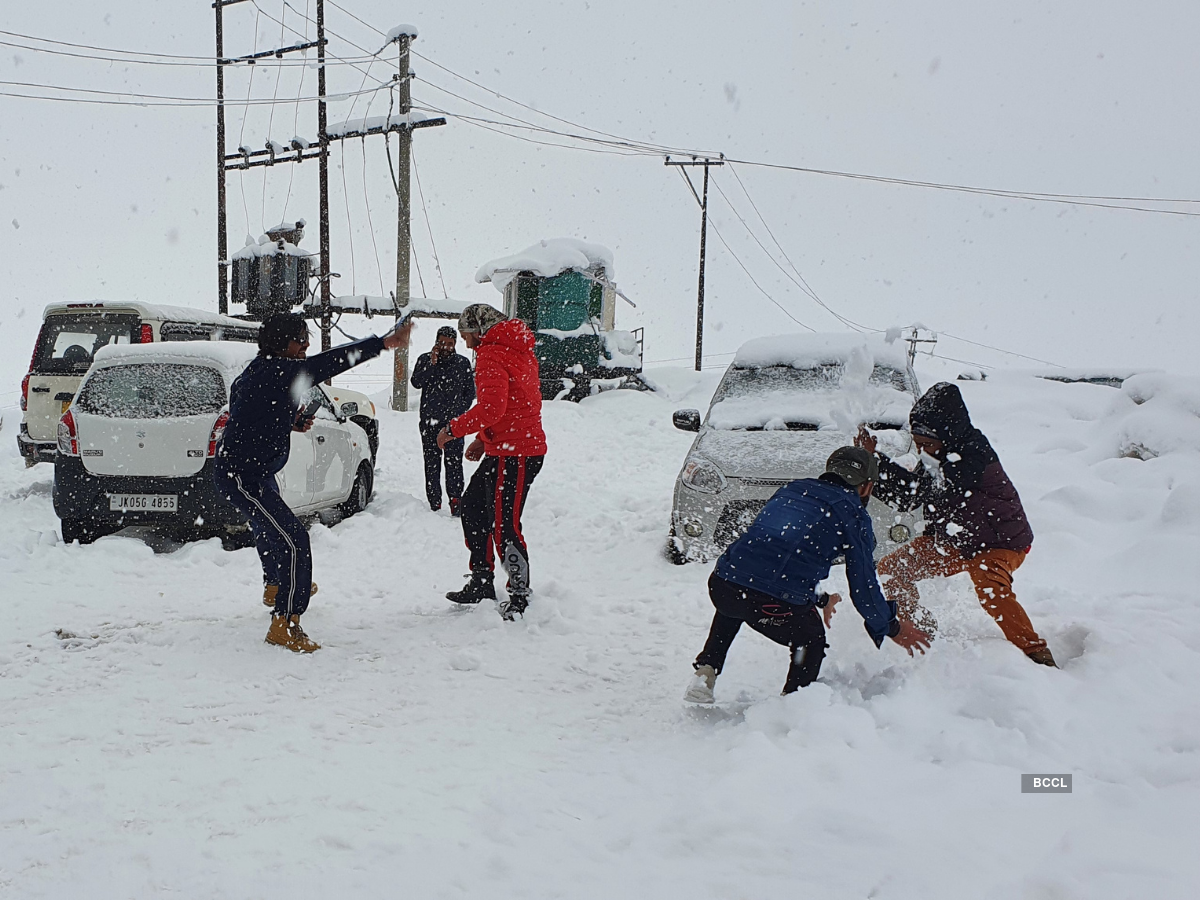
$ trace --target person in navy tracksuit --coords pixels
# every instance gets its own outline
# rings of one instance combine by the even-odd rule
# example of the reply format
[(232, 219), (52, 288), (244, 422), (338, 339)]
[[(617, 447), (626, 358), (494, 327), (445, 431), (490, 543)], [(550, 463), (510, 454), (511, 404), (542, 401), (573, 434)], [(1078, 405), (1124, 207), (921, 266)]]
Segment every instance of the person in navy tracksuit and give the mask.
[(394, 329), (382, 338), (373, 336), (307, 358), (308, 332), (306, 321), (296, 314), (272, 316), (261, 325), (258, 341), (260, 352), (232, 384), (228, 421), (218, 447), (212, 476), (218, 492), (247, 518), (268, 584), (277, 586), (272, 622), (266, 641), (301, 653), (320, 649), (302, 630), (298, 620), (308, 607), (311, 585), (312, 562), (307, 530), (280, 496), (276, 476), (287, 464), (292, 430), (308, 431), (313, 420), (297, 421), (309, 388), (374, 357), (386, 350), (407, 345), (412, 323)]
[(860, 448), (842, 447), (831, 455), (821, 478), (794, 480), (775, 492), (745, 534), (728, 547), (719, 560), (709, 581), (710, 598), (716, 609), (707, 642), (694, 663), (695, 676), (684, 698), (691, 703), (712, 703), (715, 680), (723, 668), (729, 648), (743, 623), (790, 650), (790, 666), (782, 693), (788, 694), (816, 680), (826, 651), (825, 624), (817, 610), (833, 599), (816, 591), (837, 557), (844, 556), (851, 598), (877, 648), (887, 636), (911, 653), (928, 647), (928, 637), (914, 625), (897, 619), (896, 604), (885, 599), (876, 577), (873, 556), (876, 544), (870, 516), (865, 509), (879, 471), (874, 459)]

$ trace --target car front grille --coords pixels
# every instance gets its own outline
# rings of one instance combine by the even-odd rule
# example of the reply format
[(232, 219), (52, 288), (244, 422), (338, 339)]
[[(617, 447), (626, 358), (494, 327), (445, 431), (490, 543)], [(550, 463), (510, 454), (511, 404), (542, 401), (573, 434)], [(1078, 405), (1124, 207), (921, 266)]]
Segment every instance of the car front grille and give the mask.
[(746, 485), (759, 486), (780, 487), (790, 483), (789, 479), (759, 478), (744, 478), (740, 480)]

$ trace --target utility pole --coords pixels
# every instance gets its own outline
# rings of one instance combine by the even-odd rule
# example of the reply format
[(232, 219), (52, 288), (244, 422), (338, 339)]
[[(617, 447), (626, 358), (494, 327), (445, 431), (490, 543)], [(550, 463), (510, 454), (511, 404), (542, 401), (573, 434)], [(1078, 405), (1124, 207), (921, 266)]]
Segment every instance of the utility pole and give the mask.
[(923, 330), (928, 331), (928, 329), (923, 329), (922, 326), (913, 325), (910, 332), (904, 339), (909, 344), (908, 357), (908, 363), (911, 368), (914, 365), (918, 347), (918, 344), (927, 344), (936, 345), (937, 341), (937, 335), (933, 332), (929, 332), (930, 338), (921, 338), (919, 333)]
[(707, 202), (709, 179), (709, 166), (724, 166), (723, 153), (719, 160), (694, 157), (689, 161), (672, 161), (668, 155), (665, 165), (684, 167), (693, 166), (704, 166), (704, 171), (702, 196), (697, 193), (687, 172), (681, 169), (693, 194), (701, 208), (702, 216), (700, 244), (697, 313), (695, 371), (701, 371), (702, 364), (705, 288), (706, 238), (707, 222)]
[[(399, 155), (397, 166), (397, 251), (395, 301), (397, 306), (397, 321), (403, 314), (403, 308), (408, 306), (410, 294), (410, 162), (412, 131), (406, 126), (398, 133)], [(411, 109), (410, 49), (412, 34), (401, 34), (397, 38), (399, 48), (398, 77), (399, 116), (406, 121)], [(409, 353), (407, 347), (394, 349), (393, 384), (391, 409), (399, 411), (408, 411), (408, 391)]]
[(329, 181), (328, 173), (329, 151), (329, 138), (327, 128), (326, 79), (325, 57), (324, 0), (317, 0), (316, 9), (317, 50), (318, 54), (318, 129), (319, 159), (319, 234), (321, 265), (319, 281), (321, 296), (321, 342), (322, 352), (331, 349), (332, 320), (331, 316), (332, 280), (330, 244)]
[(218, 210), (217, 217), (218, 293), (218, 312), (224, 315), (228, 313), (228, 256), (226, 224), (225, 129), (223, 40), (223, 23), (222, 2), (214, 3), (216, 26), (216, 97), (217, 101), (216, 146)]

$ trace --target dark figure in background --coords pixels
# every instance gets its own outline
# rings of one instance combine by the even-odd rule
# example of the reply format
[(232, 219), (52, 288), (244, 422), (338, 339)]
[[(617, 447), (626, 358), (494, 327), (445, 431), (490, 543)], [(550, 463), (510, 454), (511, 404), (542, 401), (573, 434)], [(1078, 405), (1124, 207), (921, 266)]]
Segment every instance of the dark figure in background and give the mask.
[(688, 703), (712, 704), (716, 678), (722, 671), (729, 648), (743, 623), (790, 650), (790, 665), (782, 693), (789, 694), (817, 679), (826, 650), (825, 625), (818, 610), (838, 597), (817, 593), (817, 584), (827, 578), (834, 559), (844, 556), (851, 598), (877, 648), (887, 636), (911, 654), (928, 646), (928, 637), (914, 625), (897, 619), (895, 603), (884, 599), (875, 574), (873, 555), (876, 543), (871, 520), (865, 509), (875, 483), (877, 466), (873, 458), (861, 449), (845, 446), (832, 453), (820, 478), (791, 481), (774, 494), (746, 532), (726, 549), (707, 584), (715, 611), (707, 642), (694, 663), (695, 675), (683, 699)]
[(469, 359), (456, 352), (457, 333), (453, 327), (444, 326), (438, 329), (436, 340), (432, 350), (419, 356), (410, 379), (412, 386), (421, 391), (419, 427), (423, 449), (427, 496), (431, 510), (436, 511), (442, 507), (441, 473), (443, 456), (445, 460), (446, 488), (452, 516), (458, 516), (464, 487), (463, 463), (464, 439), (458, 438), (438, 448), (437, 433), (452, 420), (468, 410), (475, 398), (474, 378)]
[[(920, 605), (916, 581), (969, 572), (982, 607), (995, 620), (1007, 639), (1037, 664), (1057, 666), (1045, 640), (1040, 637), (1012, 590), (1013, 574), (1030, 550), (1034, 537), (1019, 496), (987, 438), (972, 423), (958, 386), (945, 382), (932, 386), (912, 407), (909, 424), (921, 460), (911, 472), (879, 453), (880, 480), (875, 497), (898, 510), (923, 509), (925, 532), (878, 562), (885, 594), (898, 605), (901, 618), (912, 621), (933, 635), (938, 625), (930, 612)], [(860, 428), (855, 444), (876, 455), (876, 439)]]
[(320, 648), (300, 627), (300, 618), (307, 609), (311, 592), (312, 559), (307, 529), (280, 497), (276, 476), (288, 462), (292, 430), (308, 431), (313, 421), (297, 419), (309, 388), (389, 350), (407, 345), (412, 322), (393, 329), (383, 338), (372, 336), (307, 358), (308, 332), (306, 321), (296, 314), (272, 316), (261, 325), (258, 338), (259, 354), (232, 383), (229, 418), (218, 444), (212, 478), (218, 492), (247, 518), (269, 588), (274, 587), (274, 610), (266, 641), (297, 652), (312, 652)]

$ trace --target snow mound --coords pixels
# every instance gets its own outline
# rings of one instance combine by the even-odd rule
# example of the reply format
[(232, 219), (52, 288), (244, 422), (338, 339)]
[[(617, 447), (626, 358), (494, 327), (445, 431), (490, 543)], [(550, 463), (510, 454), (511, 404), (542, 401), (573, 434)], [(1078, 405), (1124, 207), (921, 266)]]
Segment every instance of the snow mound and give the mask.
[[(530, 271), (543, 277), (552, 277), (569, 270), (584, 271), (597, 269), (610, 281), (615, 279), (615, 270), (612, 252), (604, 246), (571, 238), (555, 238), (541, 241), (516, 254), (495, 259), (487, 263), (478, 270), (475, 277), (477, 283), (492, 282), (501, 291), (515, 273)], [(510, 276), (506, 278), (498, 278), (494, 276)]]
[(855, 353), (865, 351), (874, 364), (891, 366), (903, 372), (908, 367), (905, 349), (898, 342), (890, 342), (882, 338), (857, 334), (819, 334), (778, 335), (751, 340), (742, 345), (735, 356), (734, 367), (755, 368), (770, 366), (790, 366), (796, 368), (809, 368), (822, 365), (847, 363)]

